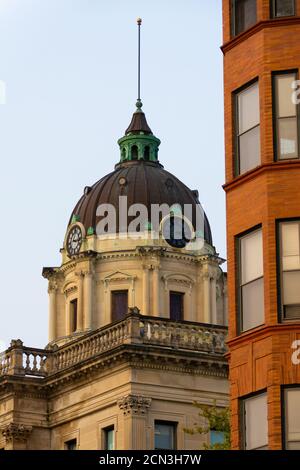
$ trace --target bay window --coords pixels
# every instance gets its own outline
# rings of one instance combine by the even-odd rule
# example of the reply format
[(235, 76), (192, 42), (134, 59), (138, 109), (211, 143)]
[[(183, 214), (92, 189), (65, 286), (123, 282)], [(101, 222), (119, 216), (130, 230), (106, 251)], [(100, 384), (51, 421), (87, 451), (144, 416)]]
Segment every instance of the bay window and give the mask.
[(236, 123), (236, 174), (242, 174), (260, 165), (261, 161), (260, 146), (260, 119), (259, 96), (259, 85), (257, 81), (236, 94), (236, 115), (235, 119)]
[(272, 0), (272, 17), (274, 18), (281, 17), (294, 16), (295, 14), (295, 0)]
[(275, 149), (277, 160), (295, 159), (299, 159), (299, 140), (298, 136), (299, 132), (298, 115), (298, 107), (294, 102), (293, 96), (294, 90), (292, 87), (293, 83), (297, 80), (297, 72), (288, 72), (286, 73), (277, 73), (273, 75), (273, 94), (275, 102), (274, 105), (274, 113)]
[(289, 388), (285, 389), (284, 394), (284, 404), (283, 402), (284, 410), (285, 432), (285, 448), (288, 450), (300, 450), (300, 385), (299, 388)]
[(300, 220), (291, 221), (281, 222), (279, 226), (280, 248), (280, 284), (281, 310), (283, 319), (289, 320), (296, 319), (300, 319)]
[(239, 271), (238, 275), (239, 281), (239, 327), (240, 331), (246, 331), (251, 329), (264, 323), (264, 290), (263, 257), (263, 252), (262, 229), (257, 229), (239, 238)]
[(243, 428), (242, 431), (244, 446), (244, 450), (267, 450), (268, 446), (268, 428), (267, 405), (267, 394), (263, 393), (244, 400), (242, 402), (242, 411), (243, 415), (242, 424)]
[(249, 28), (256, 23), (257, 19), (257, 9), (256, 0), (232, 0), (232, 35), (235, 36), (241, 33)]

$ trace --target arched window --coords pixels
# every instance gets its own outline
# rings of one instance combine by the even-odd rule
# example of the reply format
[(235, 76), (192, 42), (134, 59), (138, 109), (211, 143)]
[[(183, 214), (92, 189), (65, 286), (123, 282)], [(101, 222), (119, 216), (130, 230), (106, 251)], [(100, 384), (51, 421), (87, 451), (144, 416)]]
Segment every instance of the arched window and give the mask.
[(122, 157), (125, 161), (126, 159), (126, 150), (127, 149), (123, 148), (122, 153)]
[(147, 145), (144, 149), (144, 160), (149, 161), (150, 159), (150, 147), (148, 146)]
[(138, 148), (135, 144), (134, 146), (132, 146), (131, 152), (131, 156), (132, 160), (137, 160), (138, 158)]

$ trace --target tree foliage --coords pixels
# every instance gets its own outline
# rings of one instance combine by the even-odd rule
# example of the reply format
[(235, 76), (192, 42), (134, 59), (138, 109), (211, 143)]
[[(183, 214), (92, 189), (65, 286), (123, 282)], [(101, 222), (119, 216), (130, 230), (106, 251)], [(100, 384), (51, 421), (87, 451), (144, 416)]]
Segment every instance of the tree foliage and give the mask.
[(213, 431), (223, 433), (224, 439), (223, 443), (208, 444), (204, 443), (204, 450), (229, 450), (231, 446), (230, 437), (230, 413), (229, 408), (221, 408), (216, 406), (216, 402), (212, 405), (203, 405), (196, 402), (194, 404), (199, 411), (199, 417), (205, 420), (206, 425), (200, 426), (195, 424), (195, 427), (190, 429), (185, 429), (185, 432), (192, 435), (197, 434), (206, 435)]

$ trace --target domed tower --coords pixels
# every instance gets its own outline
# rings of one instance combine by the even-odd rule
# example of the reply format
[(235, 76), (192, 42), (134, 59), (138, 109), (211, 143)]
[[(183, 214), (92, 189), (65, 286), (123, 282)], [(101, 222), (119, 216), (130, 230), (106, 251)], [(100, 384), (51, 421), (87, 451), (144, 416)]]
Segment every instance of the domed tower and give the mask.
[[(24, 347), (21, 341), (14, 341), (0, 360), (1, 400), (10, 402), (0, 408), (0, 448), (61, 449), (198, 449), (202, 441), (208, 444), (220, 439), (219, 433), (203, 436), (186, 434), (184, 428), (192, 428), (198, 416), (193, 403), (228, 405), (227, 361), (224, 357), (226, 332), (226, 277), (220, 267), (222, 261), (213, 246), (209, 223), (199, 203), (197, 191), (192, 191), (176, 177), (164, 169), (158, 159), (159, 141), (149, 127), (139, 98), (132, 120), (123, 137), (119, 140), (120, 158), (113, 171), (85, 190), (70, 217), (61, 251), (62, 261), (60, 267), (44, 268), (43, 274), (49, 281), (50, 312), (49, 319), (49, 343), (44, 350)], [(22, 399), (14, 400), (14, 390), (21, 394)], [(17, 440), (18, 430), (24, 438), (21, 442)], [(11, 440), (12, 433), (17, 435)]]
[[(224, 295), (225, 279), (220, 267), (221, 261), (212, 244), (212, 237), (208, 219), (201, 209), (197, 191), (191, 190), (176, 177), (164, 169), (158, 158), (160, 140), (154, 136), (147, 123), (142, 104), (139, 100), (132, 120), (123, 137), (118, 141), (120, 148), (120, 160), (113, 172), (103, 177), (91, 187), (86, 187), (70, 218), (62, 250), (62, 265), (58, 268), (44, 268), (44, 276), (49, 279), (50, 309), (49, 343), (61, 344), (87, 332), (121, 319), (128, 313), (128, 309), (136, 307), (143, 315), (186, 321), (222, 325), (226, 323), (226, 311)], [(175, 236), (181, 227), (182, 234)]]

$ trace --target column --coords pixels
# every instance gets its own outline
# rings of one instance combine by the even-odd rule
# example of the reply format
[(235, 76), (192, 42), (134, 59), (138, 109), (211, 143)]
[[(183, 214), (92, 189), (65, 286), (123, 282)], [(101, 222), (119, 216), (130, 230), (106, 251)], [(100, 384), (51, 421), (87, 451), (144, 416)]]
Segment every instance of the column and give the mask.
[(143, 266), (143, 307), (142, 314), (148, 316), (149, 314), (149, 270), (148, 266)]
[(153, 315), (157, 317), (160, 315), (160, 294), (159, 275), (159, 267), (155, 266), (153, 270), (153, 289), (152, 293), (153, 297)]
[(203, 301), (204, 313), (204, 323), (211, 323), (210, 318), (210, 276), (209, 272), (205, 272), (203, 275), (203, 289), (204, 297)]
[(91, 330), (92, 328), (92, 320), (93, 298), (93, 273), (90, 271), (86, 271), (84, 277), (84, 329), (87, 330)]
[(216, 279), (216, 275), (214, 275), (211, 280), (211, 323), (215, 325), (217, 324), (217, 300)]
[(124, 437), (123, 448), (134, 450), (147, 449), (146, 431), (148, 412), (151, 405), (151, 398), (138, 395), (127, 395), (118, 400), (118, 404), (123, 413), (124, 419)]
[(57, 288), (56, 286), (49, 283), (48, 293), (49, 295), (49, 319), (48, 336), (49, 342), (51, 342), (55, 340), (57, 335), (56, 328), (57, 321), (56, 302)]
[(83, 275), (80, 271), (80, 273), (77, 273), (78, 279), (78, 290), (77, 309), (77, 327), (76, 331), (82, 331), (83, 329)]

